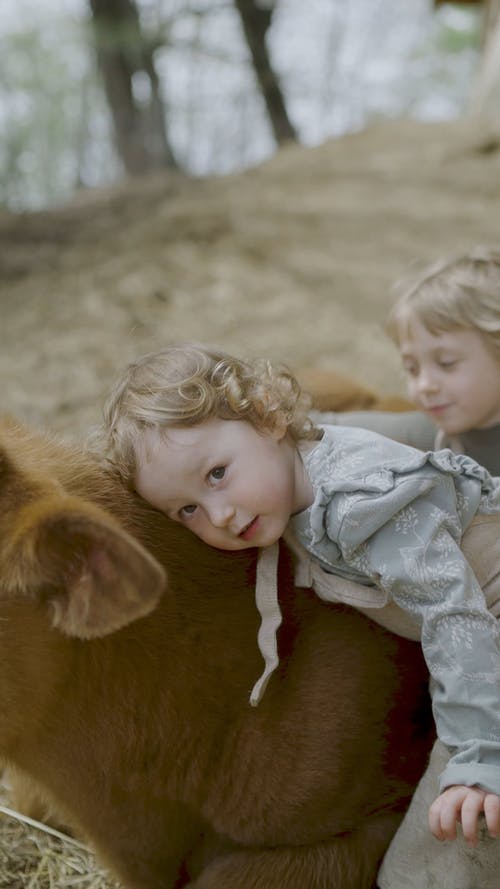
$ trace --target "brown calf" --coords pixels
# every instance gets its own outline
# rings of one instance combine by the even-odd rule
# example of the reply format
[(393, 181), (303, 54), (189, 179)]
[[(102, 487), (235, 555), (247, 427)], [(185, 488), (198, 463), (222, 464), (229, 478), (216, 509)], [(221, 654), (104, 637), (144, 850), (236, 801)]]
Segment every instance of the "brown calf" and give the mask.
[(0, 755), (4, 763), (19, 769), (50, 802), (57, 815), (94, 846), (101, 858), (130, 889), (368, 889), (425, 761), (429, 745), (425, 672), (417, 645), (394, 637), (353, 610), (321, 603), (310, 591), (292, 588), (290, 557), (284, 549), (280, 562), (280, 594), (285, 620), (279, 636), (281, 663), (257, 709), (248, 706), (249, 693), (262, 668), (256, 642), (258, 618), (254, 602), (255, 550), (234, 554), (214, 551), (145, 505), (81, 453), (3, 421), (0, 427)]

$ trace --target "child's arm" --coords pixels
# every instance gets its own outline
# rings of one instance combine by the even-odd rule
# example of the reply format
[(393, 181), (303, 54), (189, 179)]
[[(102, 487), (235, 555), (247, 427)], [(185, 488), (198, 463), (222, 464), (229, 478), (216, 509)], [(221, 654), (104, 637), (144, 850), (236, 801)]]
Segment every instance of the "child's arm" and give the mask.
[[(463, 533), (456, 513), (456, 493), (450, 479), (442, 481), (425, 472), (400, 476), (392, 487), (387, 479), (387, 489), (376, 496), (336, 495), (327, 511), (326, 528), (329, 538), (337, 541), (347, 564), (371, 577), (376, 584), (389, 592), (396, 604), (422, 622), (422, 648), (430, 671), (434, 714), (439, 738), (454, 752), (440, 779), (441, 790), (458, 785), (467, 785), (464, 798), (448, 792), (436, 801), (436, 834), (450, 835), (450, 822), (465, 815), (467, 836), (473, 841), (476, 834), (478, 813), (472, 808), (478, 797), (474, 784), (489, 790), (486, 796), (500, 794), (500, 636), (498, 622), (487, 609), (483, 593), (457, 542)], [(496, 816), (491, 816), (493, 829), (497, 830)], [(488, 799), (488, 815), (493, 803)]]
[(435, 449), (435, 441), (438, 429), (423, 413), (416, 411), (393, 412), (388, 411), (364, 410), (365, 411), (322, 412), (312, 411), (311, 415), (314, 421), (322, 424), (358, 427), (376, 432), (407, 445), (426, 451)]
[(461, 821), (464, 838), (472, 846), (476, 846), (478, 838), (478, 824), (479, 818), (483, 813), (489, 834), (493, 837), (497, 837), (500, 833), (500, 797), (477, 787), (469, 787), (462, 785), (449, 787), (439, 795), (429, 809), (429, 826), (435, 837), (440, 840), (451, 840), (456, 838), (456, 823)]

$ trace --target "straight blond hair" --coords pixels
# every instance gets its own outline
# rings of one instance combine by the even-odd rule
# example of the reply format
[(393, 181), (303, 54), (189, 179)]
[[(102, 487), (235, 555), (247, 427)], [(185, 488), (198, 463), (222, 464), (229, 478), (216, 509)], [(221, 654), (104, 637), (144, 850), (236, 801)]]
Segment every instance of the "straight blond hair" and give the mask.
[(426, 267), (417, 274), (398, 283), (395, 289), (399, 295), (388, 316), (386, 330), (397, 346), (412, 320), (419, 320), (432, 334), (455, 329), (474, 329), (484, 337), (485, 343), (500, 361), (500, 250), (479, 245), (467, 253), (440, 260)]

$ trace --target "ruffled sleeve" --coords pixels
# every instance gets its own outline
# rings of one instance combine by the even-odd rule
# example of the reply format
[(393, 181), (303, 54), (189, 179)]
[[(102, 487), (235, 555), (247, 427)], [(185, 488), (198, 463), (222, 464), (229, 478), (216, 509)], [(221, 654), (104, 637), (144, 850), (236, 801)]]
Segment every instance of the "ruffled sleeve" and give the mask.
[[(467, 470), (475, 481), (474, 490), (488, 481), (473, 460), (467, 468), (461, 459), (458, 468), (448, 451), (428, 457), (428, 468), (414, 476), (394, 477), (392, 485), (374, 495), (365, 490), (362, 496), (335, 496), (325, 510), (325, 530), (336, 540), (346, 564), (365, 574), (386, 591), (397, 605), (421, 622), (422, 648), (430, 672), (433, 708), (439, 738), (455, 752), (441, 778), (441, 788), (455, 783), (480, 785), (500, 795), (500, 638), (498, 621), (488, 612), (482, 591), (459, 546), (463, 528), (457, 513), (453, 473)], [(446, 469), (447, 475), (433, 471)]]

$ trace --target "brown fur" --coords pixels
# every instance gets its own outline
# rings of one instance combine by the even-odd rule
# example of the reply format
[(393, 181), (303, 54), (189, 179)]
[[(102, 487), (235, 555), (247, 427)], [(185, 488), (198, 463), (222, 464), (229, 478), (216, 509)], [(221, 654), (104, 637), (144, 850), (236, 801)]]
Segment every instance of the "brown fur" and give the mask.
[(392, 636), (354, 611), (321, 603), (310, 591), (293, 589), (289, 556), (284, 549), (280, 562), (280, 594), (285, 620), (279, 636), (281, 663), (257, 709), (249, 707), (248, 694), (262, 667), (256, 641), (258, 618), (254, 602), (255, 551), (227, 554), (212, 550), (141, 502), (81, 453), (4, 422), (0, 428), (0, 757), (44, 796), (54, 812), (90, 842), (128, 889), (368, 889), (425, 762), (430, 742), (425, 673), (418, 645)]
[(297, 370), (295, 374), (302, 388), (311, 395), (313, 407), (320, 411), (344, 411), (355, 410), (402, 411), (415, 410), (415, 405), (408, 400), (399, 396), (381, 396), (377, 393), (338, 371), (307, 367)]

